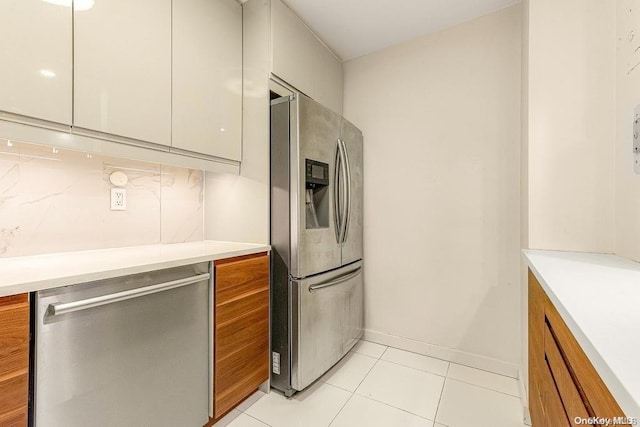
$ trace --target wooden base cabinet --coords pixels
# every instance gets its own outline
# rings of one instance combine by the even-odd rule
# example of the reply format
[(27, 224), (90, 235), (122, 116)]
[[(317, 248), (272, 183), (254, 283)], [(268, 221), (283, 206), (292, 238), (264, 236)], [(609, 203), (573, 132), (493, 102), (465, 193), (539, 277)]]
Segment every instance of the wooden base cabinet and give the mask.
[(27, 425), (29, 374), (29, 303), (27, 294), (23, 294), (0, 298), (0, 427), (22, 427)]
[(216, 261), (215, 266), (214, 360), (214, 419), (219, 419), (257, 390), (259, 386), (269, 378), (269, 257), (267, 253)]
[(535, 276), (529, 270), (528, 283), (529, 311), (528, 315), (529, 373), (529, 405), (533, 427), (553, 427), (582, 425), (575, 422), (577, 418), (584, 419), (591, 417), (611, 418), (624, 417), (623, 412), (540, 285)]

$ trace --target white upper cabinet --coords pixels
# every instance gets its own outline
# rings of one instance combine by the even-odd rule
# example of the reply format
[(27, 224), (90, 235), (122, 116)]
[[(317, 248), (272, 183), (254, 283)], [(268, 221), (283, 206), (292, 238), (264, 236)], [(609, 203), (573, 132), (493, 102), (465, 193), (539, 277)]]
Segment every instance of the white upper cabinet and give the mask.
[(71, 125), (72, 103), (72, 12), (70, 6), (65, 6), (66, 2), (51, 0), (1, 0), (0, 5), (0, 52), (2, 52), (2, 63), (0, 67), (0, 111), (12, 113), (64, 124)]
[(272, 63), (272, 73), (320, 103), (338, 113), (342, 114), (343, 90), (342, 62), (326, 47), (321, 43), (304, 23), (285, 5), (279, 0), (271, 0)]
[(168, 146), (171, 142), (171, 0), (74, 0), (74, 127), (81, 128)]
[(242, 116), (242, 6), (234, 0), (178, 0), (173, 2), (172, 115), (172, 147), (237, 161), (241, 160)]

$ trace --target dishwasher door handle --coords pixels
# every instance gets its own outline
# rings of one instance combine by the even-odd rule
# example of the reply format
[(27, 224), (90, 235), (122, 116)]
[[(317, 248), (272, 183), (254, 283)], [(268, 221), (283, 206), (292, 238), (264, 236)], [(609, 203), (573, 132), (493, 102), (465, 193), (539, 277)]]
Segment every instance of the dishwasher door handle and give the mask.
[(203, 274), (167, 282), (106, 295), (65, 303), (53, 303), (48, 306), (48, 314), (52, 316), (61, 315), (73, 312), (80, 311), (113, 303), (127, 300), (189, 285), (207, 280), (212, 276), (208, 273)]

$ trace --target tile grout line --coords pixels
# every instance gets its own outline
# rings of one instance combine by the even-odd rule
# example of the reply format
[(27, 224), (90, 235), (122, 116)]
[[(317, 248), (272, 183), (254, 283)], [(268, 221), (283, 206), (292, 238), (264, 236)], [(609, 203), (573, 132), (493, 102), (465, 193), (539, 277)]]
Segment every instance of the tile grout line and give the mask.
[(378, 359), (382, 361), (393, 364), (397, 366), (400, 366), (419, 371), (446, 378), (447, 376), (448, 370), (448, 366), (447, 369), (447, 373), (443, 374), (432, 372), (434, 371), (429, 371), (411, 366), (406, 365), (392, 361), (384, 359)]
[[(403, 352), (410, 353), (416, 355), (421, 356), (440, 361), (444, 362), (449, 364), (454, 363), (449, 360), (433, 356), (415, 351), (407, 350), (402, 348), (390, 346), (386, 346), (388, 350), (389, 349), (394, 349)], [(460, 365), (462, 366), (471, 367), (466, 365)], [(474, 368), (472, 369), (476, 369), (478, 368)], [(487, 371), (485, 372), (489, 372), (491, 371)], [(497, 374), (495, 375), (499, 375), (501, 374)]]
[[(492, 371), (471, 366), (432, 356), (426, 354), (391, 346), (378, 343), (371, 341), (362, 340), (364, 341), (383, 346), (387, 347), (379, 358), (380, 359), (387, 361), (391, 363), (395, 363), (401, 366), (405, 366), (409, 367), (411, 366), (404, 365), (394, 362), (387, 360), (381, 358), (389, 349), (394, 349), (403, 352), (409, 353), (443, 362), (447, 363), (448, 366), (447, 371), (448, 376), (448, 371), (451, 365), (457, 365), (466, 368), (476, 370), (489, 374), (507, 378), (509, 379), (518, 380), (518, 378), (503, 374), (497, 373)], [(441, 376), (443, 375), (434, 373), (434, 374)], [(424, 371), (432, 373), (431, 371)]]
[(366, 379), (373, 369), (378, 363), (381, 359), (377, 359), (362, 379), (358, 384), (354, 390), (353, 392), (354, 394)]
[(517, 382), (518, 378), (517, 377), (513, 377), (508, 375), (498, 373), (484, 369), (479, 368), (459, 363), (452, 362), (448, 362), (448, 363), (453, 364), (469, 369), (474, 370), (481, 371), (481, 372), (506, 378), (516, 380)]
[(365, 399), (370, 400), (374, 402), (379, 403), (383, 405), (400, 411), (414, 416), (424, 420), (436, 422), (431, 419), (402, 408), (397, 407), (390, 404), (373, 398), (368, 396), (363, 395), (358, 393), (353, 393)]
[[(387, 347), (367, 373), (363, 379), (358, 385), (353, 393), (354, 395), (356, 394), (361, 397), (384, 405), (401, 411), (429, 421), (433, 421), (435, 425), (435, 420), (433, 420), (423, 417), (420, 415), (401, 408), (396, 407), (385, 402), (380, 401), (364, 395), (357, 393), (358, 389), (368, 376), (374, 368), (380, 361), (387, 362), (387, 360), (381, 359), (390, 347)], [(403, 366), (404, 365), (395, 364), (399, 366)], [(393, 363), (392, 361), (388, 363)], [(414, 368), (406, 367), (412, 369)], [(446, 376), (445, 379), (446, 382)]]
[(390, 347), (388, 346), (386, 346), (386, 348), (384, 350), (377, 359), (380, 360), (381, 360), (384, 355), (388, 351)]
[[(256, 420), (261, 423), (269, 427), (273, 427), (272, 426), (264, 421), (245, 412), (241, 412), (241, 413), (246, 415), (251, 418)], [(232, 421), (233, 423), (233, 420)]]
[[(446, 377), (445, 376), (443, 383), (438, 402), (434, 416), (434, 427), (437, 422), (437, 417), (440, 407), (441, 401), (442, 403), (442, 398), (444, 393), (444, 389), (446, 385), (446, 381), (450, 378)], [(447, 374), (448, 372), (448, 367), (447, 369)]]
[(449, 377), (446, 378), (448, 379), (465, 384), (477, 387), (486, 390), (495, 392), (500, 394), (518, 399), (522, 399), (518, 396), (514, 395), (485, 386), (480, 385), (466, 381), (455, 378)]
[(328, 427), (330, 427), (339, 415), (344, 408), (352, 398), (353, 397), (355, 393), (353, 392), (351, 392), (351, 394), (335, 415), (331, 420), (329, 424), (328, 423)]

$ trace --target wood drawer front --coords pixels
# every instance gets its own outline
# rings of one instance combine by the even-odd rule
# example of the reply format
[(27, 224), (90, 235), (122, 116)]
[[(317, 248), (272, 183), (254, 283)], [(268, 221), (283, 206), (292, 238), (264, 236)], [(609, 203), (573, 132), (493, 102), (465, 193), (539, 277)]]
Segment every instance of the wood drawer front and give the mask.
[(23, 374), (12, 377), (0, 382), (0, 418), (28, 404), (28, 389), (29, 377), (27, 372)]
[(269, 285), (269, 258), (267, 254), (260, 254), (256, 256), (241, 257), (228, 260), (216, 261), (215, 266), (215, 276), (216, 304), (221, 304), (254, 292), (263, 289), (268, 289)]
[(572, 374), (578, 389), (582, 391), (583, 396), (586, 400), (584, 403), (591, 416), (606, 417), (621, 417), (625, 416), (623, 412), (593, 366), (551, 302), (549, 300), (545, 310), (548, 322), (561, 352)]
[(258, 307), (254, 307), (250, 310), (245, 312), (242, 316), (223, 323), (216, 323), (216, 345), (215, 349), (216, 355), (216, 361), (220, 362), (226, 358), (231, 357), (238, 352), (247, 351), (247, 347), (256, 347), (264, 341), (268, 341), (269, 331), (269, 319), (268, 290), (258, 294), (264, 300)]
[(234, 357), (230, 357), (220, 361), (216, 361), (215, 368), (215, 380), (214, 385), (215, 391), (214, 418), (219, 418), (251, 394), (262, 383), (269, 378), (269, 344), (268, 333), (265, 338), (237, 353)]
[(545, 339), (544, 344), (546, 357), (566, 412), (570, 421), (577, 417), (588, 418), (589, 414), (577, 387), (558, 347), (551, 331), (546, 324), (545, 331)]
[(28, 418), (27, 413), (27, 404), (15, 410), (8, 412), (4, 413), (0, 413), (0, 426), (5, 427), (23, 427), (27, 426), (27, 422)]
[(255, 292), (249, 294), (244, 297), (235, 299), (225, 303), (220, 304), (216, 304), (216, 310), (215, 314), (216, 318), (216, 326), (221, 326), (227, 323), (244, 316), (251, 311), (255, 310), (269, 304), (269, 288), (259, 289)]
[(4, 307), (5, 306), (19, 304), (24, 303), (28, 303), (28, 294), (18, 294), (16, 295), (7, 296), (3, 297), (0, 297), (0, 308)]
[(214, 418), (218, 419), (232, 409), (255, 391), (269, 376), (269, 255), (265, 253), (217, 261), (215, 265), (215, 304), (214, 325), (215, 333), (214, 356)]
[(29, 307), (28, 303), (19, 303), (19, 304), (0, 306), (0, 381), (9, 376), (26, 372), (28, 370), (29, 356)]
[[(544, 412), (544, 418), (545, 422), (541, 426), (551, 427), (570, 427), (571, 425), (564, 408), (562, 401), (555, 384), (549, 367), (547, 366), (544, 370), (544, 388), (543, 392)], [(540, 426), (539, 424), (534, 427)]]

